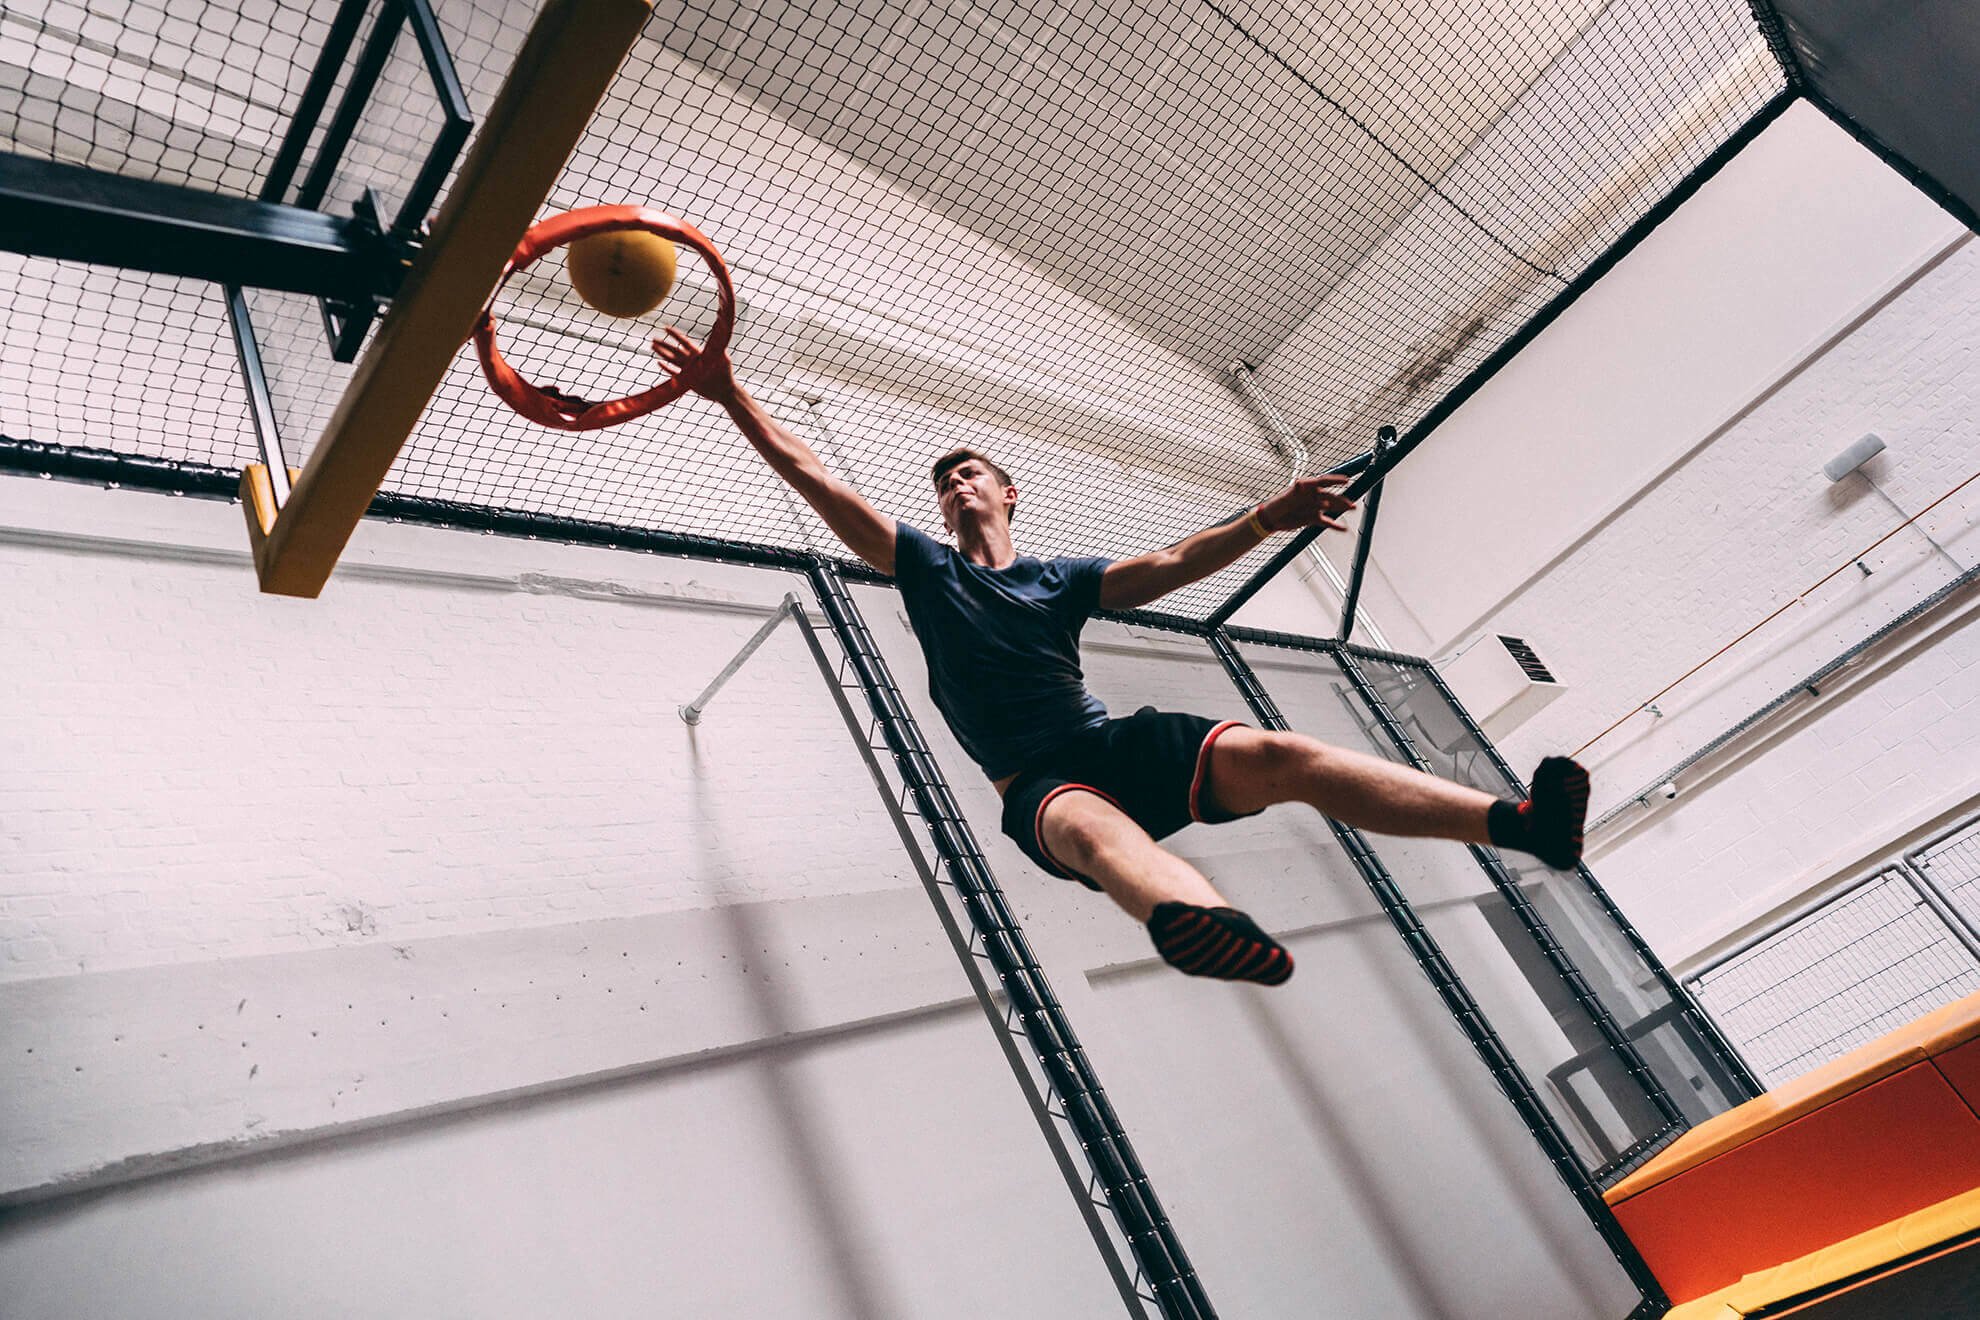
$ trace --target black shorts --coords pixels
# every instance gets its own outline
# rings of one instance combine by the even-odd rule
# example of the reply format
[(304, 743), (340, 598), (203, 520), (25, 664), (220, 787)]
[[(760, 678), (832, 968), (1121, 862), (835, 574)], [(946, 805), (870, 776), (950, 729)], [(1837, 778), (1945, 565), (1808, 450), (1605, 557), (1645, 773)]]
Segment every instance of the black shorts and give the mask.
[(1060, 793), (1077, 790), (1092, 791), (1122, 810), (1157, 840), (1193, 822), (1218, 823), (1239, 818), (1217, 807), (1209, 782), (1209, 750), (1217, 738), (1240, 723), (1143, 708), (1130, 717), (1110, 720), (1074, 736), (1021, 771), (1007, 787), (1003, 800), (1002, 829), (1030, 858), (1053, 876), (1076, 880), (1097, 891), (1101, 886), (1055, 861), (1043, 842), (1038, 829), (1044, 807)]

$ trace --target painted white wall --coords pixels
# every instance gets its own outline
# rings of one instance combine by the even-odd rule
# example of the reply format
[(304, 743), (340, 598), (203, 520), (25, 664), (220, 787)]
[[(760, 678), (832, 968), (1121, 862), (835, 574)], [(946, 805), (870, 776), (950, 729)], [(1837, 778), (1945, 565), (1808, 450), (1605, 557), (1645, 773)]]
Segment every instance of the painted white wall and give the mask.
[[(1980, 482), (1967, 486), (1829, 581), (1816, 584), (1979, 469), (1980, 243), (1815, 112), (1801, 105), (1786, 114), (1450, 419), (1389, 482), (1369, 598), (1403, 648), (1448, 655), (1495, 631), (1528, 639), (1568, 689), (1504, 741), (1520, 769), (1547, 752), (1574, 750), (1629, 715), (1583, 754), (1596, 776), (1594, 811), (1603, 813), (1980, 559)], [(1980, 795), (1980, 722), (1971, 595), (1892, 642), (1754, 735), (1682, 776), (1678, 800), (1631, 808), (1590, 840), (1597, 874), (1668, 962), (1687, 965), (1762, 918), (1918, 839)], [(1868, 431), (1889, 443), (1861, 474), (1831, 485), (1821, 465)], [(1777, 619), (1655, 701), (1662, 716), (1630, 712), (1769, 614), (1798, 600)]]
[[(786, 624), (689, 728), (676, 716), (794, 581), (759, 570), (369, 523), (320, 601), (256, 595), (235, 506), (8, 477), (0, 486), (0, 568), (16, 625), (0, 634), (0, 803), (0, 1288), (10, 1316), (510, 1315), (647, 1310), (749, 1316), (1101, 1315), (1119, 1304), (813, 661)], [(1230, 1313), (1460, 1314), (1482, 1297), (1494, 1313), (1574, 1318), (1627, 1311), (1623, 1278), (1315, 819), (1292, 812), (1179, 841), (1294, 943), (1302, 973), (1280, 994), (1182, 979), (1158, 963), (1143, 931), (1087, 891), (1039, 877), (996, 832), (995, 796), (932, 722), (927, 730), (1210, 1291)], [(1094, 681), (1118, 708), (1151, 701), (1240, 714), (1238, 696), (1204, 652), (1095, 625)], [(859, 592), (912, 704), (932, 719), (892, 592)]]

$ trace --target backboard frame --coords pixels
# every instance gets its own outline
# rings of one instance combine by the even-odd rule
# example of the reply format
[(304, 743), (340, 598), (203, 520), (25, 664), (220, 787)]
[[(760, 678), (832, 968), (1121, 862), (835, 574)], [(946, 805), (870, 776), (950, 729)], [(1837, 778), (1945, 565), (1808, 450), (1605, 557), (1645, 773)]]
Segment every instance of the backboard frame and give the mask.
[(552, 0), (540, 11), (420, 251), (286, 501), (279, 500), (267, 464), (248, 464), (239, 488), (260, 588), (264, 593), (316, 598), (479, 315), (517, 243), (528, 229), (650, 15), (651, 0)]

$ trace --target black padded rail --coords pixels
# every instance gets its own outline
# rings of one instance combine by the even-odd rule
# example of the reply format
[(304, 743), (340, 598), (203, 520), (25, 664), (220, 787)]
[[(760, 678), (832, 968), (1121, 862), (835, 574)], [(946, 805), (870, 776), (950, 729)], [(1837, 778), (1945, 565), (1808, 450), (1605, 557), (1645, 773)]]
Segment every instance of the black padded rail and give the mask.
[(1163, 1315), (1171, 1320), (1208, 1320), (1216, 1314), (1087, 1057), (969, 827), (842, 578), (822, 564), (809, 573), (814, 592), (856, 676), (946, 874), (1009, 1003), (1090, 1163), (1096, 1180)]

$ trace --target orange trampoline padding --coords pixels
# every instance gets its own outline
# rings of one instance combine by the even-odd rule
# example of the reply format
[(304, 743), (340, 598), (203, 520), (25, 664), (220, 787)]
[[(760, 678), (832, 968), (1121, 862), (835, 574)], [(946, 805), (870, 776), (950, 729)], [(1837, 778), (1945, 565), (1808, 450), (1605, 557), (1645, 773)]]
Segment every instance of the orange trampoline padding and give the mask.
[[(1730, 1111), (1718, 1115), (1688, 1131), (1642, 1167), (1609, 1189), (1605, 1197), (1612, 1206), (1836, 1101), (1879, 1080), (1933, 1058), (1980, 1041), (1980, 993), (1950, 1003)], [(1971, 1084), (1961, 1090), (1971, 1100), (1977, 1093)]]
[(1748, 1273), (1790, 1260), (1908, 1213), (1980, 1186), (1980, 1118), (1930, 1060), (1920, 1060), (1692, 1163), (1631, 1195), (1610, 1195), (1617, 1217), (1675, 1303), (1694, 1299), (1735, 1282)]

